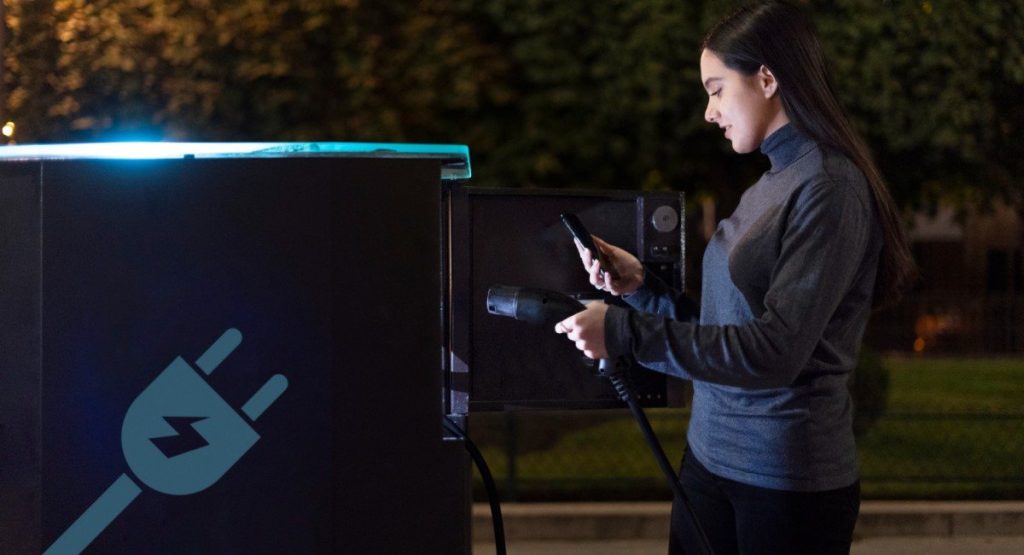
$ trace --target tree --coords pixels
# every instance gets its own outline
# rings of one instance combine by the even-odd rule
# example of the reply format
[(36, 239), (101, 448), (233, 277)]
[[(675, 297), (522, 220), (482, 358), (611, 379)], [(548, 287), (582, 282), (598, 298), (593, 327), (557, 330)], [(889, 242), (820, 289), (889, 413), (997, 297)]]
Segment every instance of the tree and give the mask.
[(1024, 84), (1024, 2), (1017, 0), (1004, 2), (988, 1), (967, 3), (948, 0), (917, 2), (891, 2), (885, 7), (869, 0), (848, 0), (841, 2), (819, 2), (819, 21), (824, 43), (836, 65), (839, 87), (857, 125), (869, 140), (898, 200), (904, 205), (930, 204), (942, 197), (952, 200), (978, 201), (997, 196), (1018, 203), (1024, 146), (1018, 138), (1024, 130), (1024, 110), (1017, 98)]
[[(21, 142), (91, 140), (136, 132), (169, 139), (210, 140), (338, 140), (464, 142), (472, 147), (477, 185), (671, 189), (713, 193), (728, 208), (765, 167), (764, 159), (737, 156), (703, 118), (706, 96), (699, 84), (698, 50), (704, 31), (739, 2), (727, 0), (558, 0), (409, 0), (390, 2), (347, 0), (36, 0), (29, 2), (6, 0), (9, 37), (4, 51), (6, 108), (17, 122)], [(942, 196), (965, 201), (1001, 197), (1019, 200), (1023, 113), (1016, 97), (1024, 82), (1024, 0), (885, 2), (874, 0), (803, 0), (815, 14), (824, 47), (833, 60), (842, 100), (872, 147), (898, 201), (905, 206), (930, 204)]]

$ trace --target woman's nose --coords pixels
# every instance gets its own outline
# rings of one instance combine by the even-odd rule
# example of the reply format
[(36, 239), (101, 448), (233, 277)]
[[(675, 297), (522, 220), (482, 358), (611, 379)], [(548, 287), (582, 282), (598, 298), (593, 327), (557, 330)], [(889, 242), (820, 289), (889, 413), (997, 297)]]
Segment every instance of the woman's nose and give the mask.
[(717, 110), (713, 108), (711, 103), (709, 102), (707, 107), (705, 111), (705, 120), (709, 123), (713, 123), (717, 120), (718, 114)]

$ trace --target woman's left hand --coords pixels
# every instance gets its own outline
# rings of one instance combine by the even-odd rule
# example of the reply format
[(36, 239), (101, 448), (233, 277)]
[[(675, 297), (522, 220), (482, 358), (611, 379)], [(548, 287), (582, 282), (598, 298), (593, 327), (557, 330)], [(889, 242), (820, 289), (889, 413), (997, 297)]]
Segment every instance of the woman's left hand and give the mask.
[(603, 302), (592, 302), (582, 311), (556, 324), (555, 329), (556, 333), (566, 334), (569, 339), (575, 342), (576, 347), (583, 352), (585, 356), (591, 359), (607, 358), (608, 354), (606, 348), (604, 334), (605, 330), (604, 321), (608, 305)]

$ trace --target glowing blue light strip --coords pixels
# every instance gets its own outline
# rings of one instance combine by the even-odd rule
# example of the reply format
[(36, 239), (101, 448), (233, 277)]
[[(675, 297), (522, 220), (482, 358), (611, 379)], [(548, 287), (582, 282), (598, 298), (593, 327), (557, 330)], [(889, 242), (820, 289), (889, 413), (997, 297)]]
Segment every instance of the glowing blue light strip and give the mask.
[(171, 142), (107, 142), (95, 143), (0, 146), (0, 161), (69, 160), (84, 159), (140, 160), (191, 158), (265, 158), (288, 157), (368, 157), (441, 159), (443, 179), (467, 179), (472, 176), (468, 146), (462, 145), (394, 143), (300, 142), (245, 142), (223, 143)]
[(163, 159), (180, 158), (188, 156), (202, 157), (244, 154), (270, 147), (277, 147), (287, 143), (194, 143), (172, 142), (111, 142), (105, 143), (56, 144), (40, 145), (13, 145), (0, 148), (0, 159), (32, 160), (49, 159)]

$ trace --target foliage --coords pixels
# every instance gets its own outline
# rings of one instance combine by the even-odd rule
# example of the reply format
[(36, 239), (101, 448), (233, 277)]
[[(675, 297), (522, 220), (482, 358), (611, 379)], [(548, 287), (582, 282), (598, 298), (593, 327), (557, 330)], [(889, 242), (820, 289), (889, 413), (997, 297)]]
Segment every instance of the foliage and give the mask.
[(858, 363), (848, 382), (848, 387), (853, 401), (853, 429), (856, 437), (861, 438), (885, 412), (887, 406), (889, 391), (889, 371), (883, 364), (879, 354), (867, 348), (862, 348), (858, 358)]
[(820, 6), (818, 21), (825, 46), (835, 64), (838, 84), (857, 124), (873, 146), (896, 195), (903, 204), (925, 204), (944, 196), (952, 200), (977, 200), (996, 193), (1019, 202), (1019, 178), (1024, 172), (1024, 144), (1019, 139), (1024, 128), (1024, 110), (1017, 98), (1024, 85), (1024, 3), (1020, 0), (968, 2), (953, 0), (931, 0), (916, 2), (891, 2), (883, 9), (875, 0), (851, 0), (840, 2), (813, 2)]
[[(17, 121), (20, 142), (108, 139), (132, 133), (177, 140), (343, 140), (461, 142), (472, 146), (478, 185), (713, 190), (726, 209), (765, 166), (763, 159), (733, 155), (719, 134), (702, 120), (706, 100), (698, 78), (698, 47), (704, 30), (737, 3), (729, 0), (404, 0), (389, 2), (350, 0), (5, 0), (9, 37), (4, 52), (5, 114)], [(855, 122), (869, 139), (898, 199), (905, 205), (930, 202), (938, 197), (1009, 196), (1020, 189), (1014, 180), (1021, 174), (1023, 109), (1015, 97), (1024, 83), (1024, 0), (966, 3), (953, 1), (803, 0), (815, 13), (826, 50), (834, 61), (839, 88)]]

